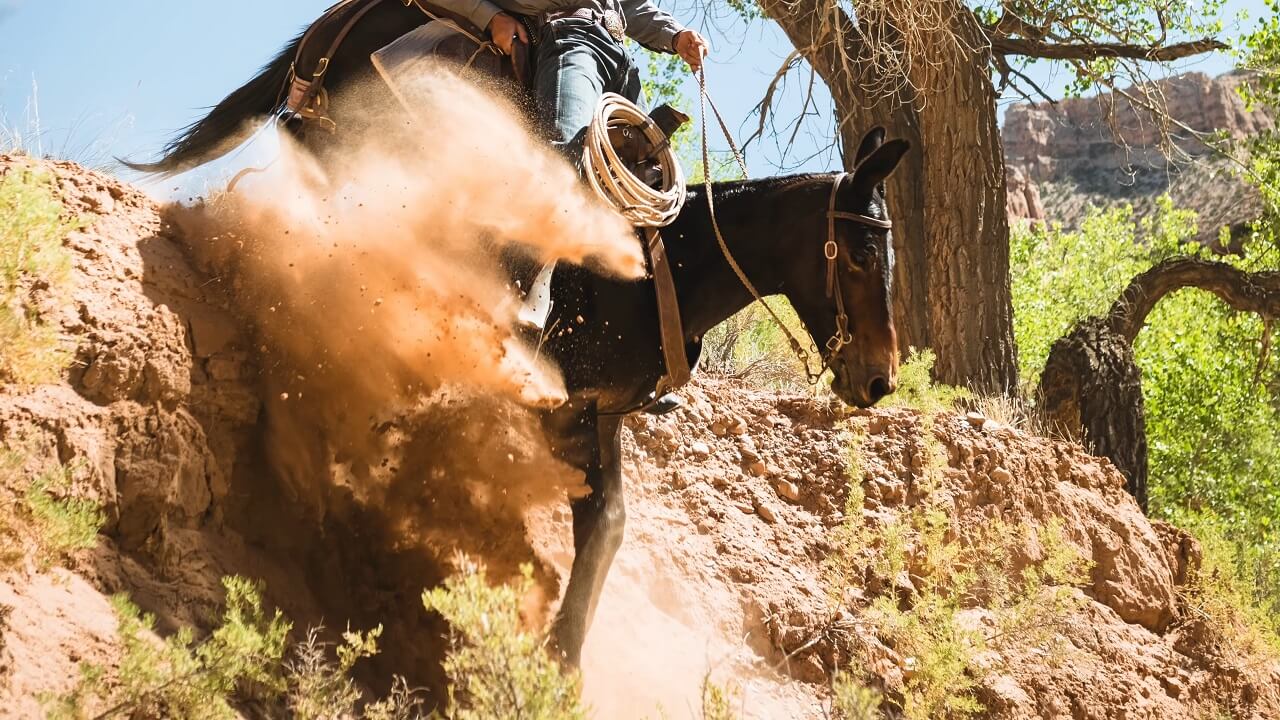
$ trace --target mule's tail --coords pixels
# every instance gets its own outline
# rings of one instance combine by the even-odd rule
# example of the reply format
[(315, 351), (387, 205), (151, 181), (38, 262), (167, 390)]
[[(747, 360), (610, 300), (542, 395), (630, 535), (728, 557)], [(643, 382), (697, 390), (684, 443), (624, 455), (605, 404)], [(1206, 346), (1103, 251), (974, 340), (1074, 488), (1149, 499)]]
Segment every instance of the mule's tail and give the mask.
[(305, 33), (301, 33), (293, 40), (252, 79), (222, 100), (205, 117), (185, 128), (164, 147), (162, 157), (152, 162), (133, 162), (117, 158), (124, 166), (143, 173), (171, 176), (226, 155), (243, 141), (242, 131), (246, 122), (254, 118), (271, 116), (281, 111), (286, 99), (290, 69)]

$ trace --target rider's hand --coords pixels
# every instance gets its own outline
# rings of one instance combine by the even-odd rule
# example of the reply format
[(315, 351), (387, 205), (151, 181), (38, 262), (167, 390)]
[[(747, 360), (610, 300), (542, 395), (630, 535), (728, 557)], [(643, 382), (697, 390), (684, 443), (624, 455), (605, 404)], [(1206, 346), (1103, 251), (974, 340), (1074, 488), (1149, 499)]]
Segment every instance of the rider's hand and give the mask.
[(691, 30), (684, 30), (675, 36), (673, 47), (677, 54), (688, 63), (695, 72), (701, 68), (703, 58), (707, 56), (710, 47), (707, 42), (698, 32)]
[(529, 40), (527, 32), (523, 24), (510, 15), (504, 12), (499, 12), (493, 16), (487, 29), (491, 39), (503, 54), (510, 56), (513, 51), (513, 44), (516, 39), (523, 43), (528, 44)]

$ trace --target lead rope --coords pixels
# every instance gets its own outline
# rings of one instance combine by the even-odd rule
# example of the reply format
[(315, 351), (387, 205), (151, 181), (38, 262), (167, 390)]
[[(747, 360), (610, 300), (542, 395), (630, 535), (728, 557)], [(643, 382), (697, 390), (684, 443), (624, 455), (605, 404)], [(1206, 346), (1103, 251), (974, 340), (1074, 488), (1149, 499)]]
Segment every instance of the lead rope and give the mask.
[(739, 280), (752, 296), (755, 302), (762, 306), (773, 321), (786, 337), (794, 354), (803, 366), (810, 384), (816, 384), (826, 369), (824, 362), (816, 373), (811, 369), (810, 354), (756, 289), (730, 251), (721, 231), (715, 211), (710, 162), (707, 120), (707, 108), (709, 104), (745, 179), (750, 176), (744, 158), (735, 143), (725, 121), (706, 91), (704, 66), (696, 73), (699, 89), (701, 117), (701, 147), (703, 178), (711, 224), (723, 255)]

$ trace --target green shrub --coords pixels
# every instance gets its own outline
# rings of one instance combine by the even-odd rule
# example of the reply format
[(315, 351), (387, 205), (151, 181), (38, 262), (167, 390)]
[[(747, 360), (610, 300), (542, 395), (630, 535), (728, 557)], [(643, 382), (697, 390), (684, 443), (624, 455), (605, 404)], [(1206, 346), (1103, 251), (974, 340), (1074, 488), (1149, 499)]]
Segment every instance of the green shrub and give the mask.
[(735, 712), (732, 705), (732, 692), (726, 687), (710, 681), (709, 677), (704, 679), (701, 698), (702, 706), (701, 720), (737, 720), (739, 713)]
[(48, 175), (19, 166), (0, 177), (0, 382), (37, 383), (54, 380), (71, 358), (55, 328), (42, 320), (27, 295), (33, 286), (40, 285), (56, 295), (65, 292), (71, 265), (71, 255), (63, 246), (63, 238), (80, 223), (68, 218), (65, 207), (58, 199)]
[(99, 532), (107, 520), (98, 500), (69, 496), (74, 470), (60, 466), (43, 473), (32, 480), (25, 495), (25, 504), (31, 514), (41, 563), (51, 563), (75, 551), (96, 546)]
[(94, 547), (106, 518), (99, 502), (93, 499), (78, 497), (72, 494), (75, 467), (54, 466), (31, 477), (26, 470), (25, 454), (0, 446), (0, 545), (0, 569), (18, 566), (32, 549), (41, 567), (48, 567), (75, 551)]
[[(910, 720), (968, 716), (983, 711), (972, 692), (986, 671), (976, 663), (986, 651), (1016, 644), (1020, 647), (1054, 645), (1055, 631), (1082, 600), (1075, 588), (1086, 582), (1089, 564), (1080, 551), (1068, 542), (1059, 520), (1036, 526), (990, 522), (963, 532), (951, 522), (945, 507), (926, 504), (900, 508), (872, 528), (863, 520), (860, 478), (853, 477), (845, 523), (835, 532), (835, 549), (825, 568), (833, 596), (843, 597), (845, 586), (862, 587), (869, 576), (877, 589), (860, 611), (862, 620), (902, 658), (904, 678), (900, 700), (886, 700)], [(945, 456), (928, 423), (922, 423), (921, 436), (928, 459), (918, 483), (925, 498), (941, 485)], [(1038, 547), (1040, 551), (1016, 574), (1010, 573), (1027, 547)], [(989, 628), (972, 622), (968, 616), (977, 609), (991, 618)], [(843, 691), (866, 707), (872, 695), (856, 689)]]
[(266, 613), (258, 588), (244, 578), (225, 578), (226, 605), (221, 624), (207, 637), (197, 643), (193, 631), (186, 627), (168, 638), (155, 637), (155, 617), (141, 612), (128, 598), (120, 594), (111, 600), (119, 620), (118, 630), (124, 651), (116, 669), (94, 664), (83, 664), (81, 681), (69, 694), (45, 699), (50, 720), (92, 718), (236, 718), (230, 699), (234, 691), (255, 688), (267, 695), (278, 695), (285, 690), (282, 661), (291, 624), (278, 612)]
[(580, 704), (577, 676), (563, 674), (559, 664), (549, 654), (541, 641), (522, 629), (519, 613), (520, 598), (532, 587), (532, 568), (525, 566), (523, 583), (516, 586), (490, 587), (482, 568), (464, 560), (459, 574), (447, 580), (444, 586), (424, 593), (423, 601), (428, 610), (436, 611), (447, 620), (451, 628), (450, 643), (444, 666), (451, 683), (446, 717), (456, 720), (488, 720), (492, 718), (519, 718), (525, 720), (579, 720), (587, 716)]
[(333, 648), (337, 663), (330, 660), (330, 645), (321, 641), (319, 627), (309, 630), (305, 639), (293, 649), (293, 658), (285, 665), (289, 708), (295, 720), (341, 720), (358, 716), (357, 706), (362, 696), (349, 674), (360, 659), (375, 656), (378, 652), (377, 641), (383, 629), (379, 626), (366, 633), (348, 631), (343, 634), (343, 643)]
[(884, 700), (882, 694), (861, 684), (849, 672), (838, 672), (834, 679), (832, 685), (829, 716), (835, 720), (878, 720), (882, 717), (881, 710)]
[(1280, 599), (1274, 592), (1280, 585), (1280, 557), (1266, 548), (1230, 534), (1229, 526), (1210, 516), (1184, 515), (1178, 519), (1200, 542), (1202, 553), (1201, 566), (1194, 572), (1182, 594), (1195, 615), (1209, 622), (1232, 649), (1231, 655), (1237, 659), (1280, 658)]
[(321, 641), (319, 629), (311, 629), (286, 657), (287, 639), (292, 624), (278, 611), (266, 611), (258, 585), (237, 576), (223, 579), (226, 601), (220, 624), (199, 641), (191, 628), (184, 628), (165, 638), (155, 636), (155, 617), (143, 613), (123, 594), (111, 599), (117, 615), (121, 654), (116, 666), (82, 663), (80, 680), (69, 693), (42, 697), (49, 720), (185, 718), (191, 720), (241, 717), (236, 708), (239, 701), (256, 700), (263, 708), (287, 711), (287, 717), (303, 720), (416, 720), (423, 717), (420, 694), (397, 677), (387, 698), (360, 706), (365, 699), (349, 675), (358, 661), (377, 654), (381, 626), (366, 633), (347, 631), (336, 646)]
[(906, 360), (899, 367), (897, 390), (884, 401), (884, 405), (890, 407), (909, 407), (926, 414), (954, 410), (959, 403), (973, 399), (973, 395), (966, 389), (934, 383), (931, 373), (936, 359), (934, 352), (929, 349), (919, 350), (912, 347)]

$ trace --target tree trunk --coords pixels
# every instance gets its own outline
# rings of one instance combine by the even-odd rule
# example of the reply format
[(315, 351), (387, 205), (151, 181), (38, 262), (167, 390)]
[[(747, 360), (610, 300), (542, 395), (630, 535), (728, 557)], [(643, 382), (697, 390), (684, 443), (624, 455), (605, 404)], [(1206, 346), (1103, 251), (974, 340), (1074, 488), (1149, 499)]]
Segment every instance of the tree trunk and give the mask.
[(1038, 389), (1039, 406), (1047, 421), (1069, 437), (1078, 440), (1095, 453), (1111, 460), (1126, 478), (1128, 488), (1145, 511), (1147, 504), (1147, 442), (1140, 370), (1134, 359), (1132, 346), (1155, 305), (1169, 293), (1190, 286), (1211, 292), (1237, 311), (1257, 313), (1269, 321), (1280, 316), (1280, 272), (1268, 271), (1249, 273), (1223, 263), (1192, 258), (1175, 258), (1161, 263), (1134, 278), (1113, 305), (1106, 316), (1086, 319), (1052, 346)]
[[(920, 114), (921, 140), (925, 163), (924, 188), (925, 247), (928, 257), (928, 290), (930, 345), (938, 356), (933, 373), (940, 382), (966, 386), (982, 394), (1010, 393), (1017, 390), (1017, 356), (1013, 333), (1009, 257), (1009, 232), (1003, 150), (996, 118), (996, 98), (989, 72), (989, 59), (984, 51), (955, 63), (925, 64), (923, 72), (936, 75), (918, 80), (917, 86), (931, 88)], [(985, 41), (971, 11), (957, 5), (952, 28), (965, 47), (982, 47)]]
[[(849, 75), (874, 71), (849, 67), (843, 58), (860, 56), (856, 47), (836, 48), (830, 28), (818, 21), (827, 0), (761, 0), (762, 9), (775, 20), (827, 84), (835, 102), (847, 166), (862, 134), (876, 124), (886, 126), (890, 136), (911, 140), (913, 148), (890, 180), (888, 191), (897, 257), (895, 319), (902, 349), (931, 347), (937, 356), (934, 372), (937, 381), (966, 386), (980, 393), (1003, 393), (1017, 388), (1017, 361), (1013, 337), (1003, 153), (996, 121), (995, 91), (988, 74), (989, 59), (984, 52), (936, 67), (921, 63), (921, 77), (911, 79), (915, 87), (928, 89), (917, 98), (890, 99), (867, 96), (868, 78)], [(969, 47), (983, 47), (981, 32), (969, 11), (956, 3), (953, 29)], [(857, 42), (852, 32), (840, 33), (847, 46)], [(929, 73), (947, 73), (945, 80)]]
[(1053, 344), (1039, 383), (1037, 403), (1038, 410), (1057, 432), (1084, 445), (1090, 452), (1109, 459), (1126, 479), (1127, 489), (1145, 511), (1147, 507), (1148, 452), (1140, 369), (1135, 362), (1131, 343), (1102, 318), (1088, 318)]

